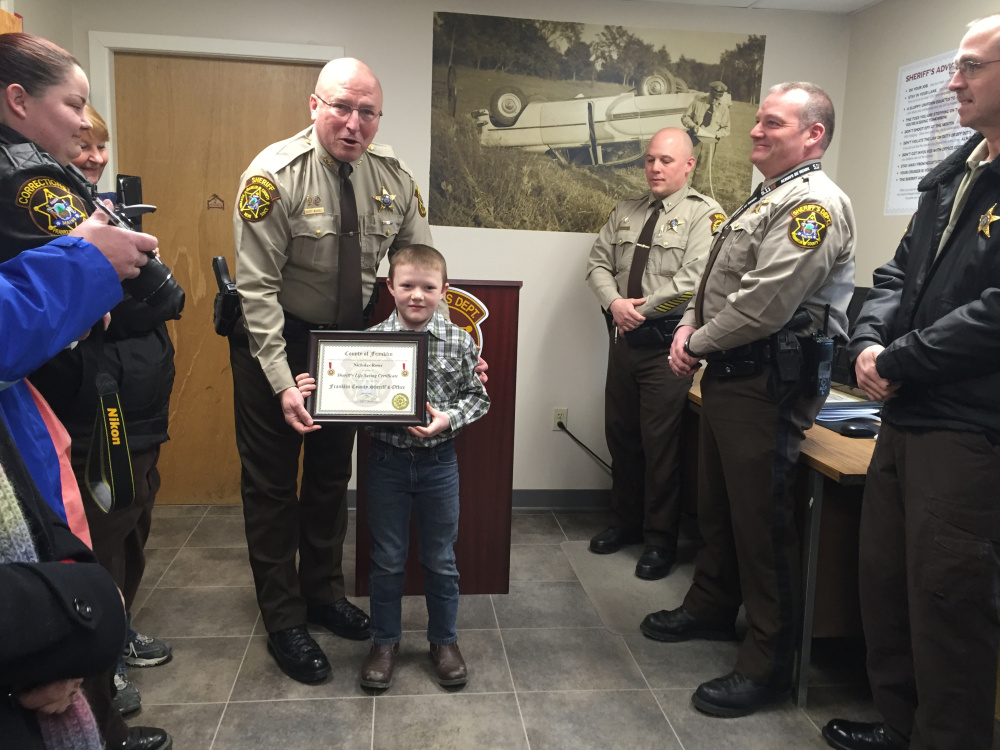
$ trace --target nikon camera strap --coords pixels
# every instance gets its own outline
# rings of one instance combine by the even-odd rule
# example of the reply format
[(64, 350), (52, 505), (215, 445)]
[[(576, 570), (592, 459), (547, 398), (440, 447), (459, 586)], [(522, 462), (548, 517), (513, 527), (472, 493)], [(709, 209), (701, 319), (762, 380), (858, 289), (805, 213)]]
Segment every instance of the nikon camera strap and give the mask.
[[(124, 417), (118, 392), (118, 385), (110, 373), (101, 368), (95, 378), (98, 396), (98, 410), (95, 421), (95, 426), (88, 453), (85, 471), (86, 484), (92, 498), (105, 513), (129, 507), (134, 502), (134, 481)], [(101, 328), (99, 334), (96, 330), (90, 335), (97, 336), (103, 359), (103, 327), (98, 324), (94, 329)]]

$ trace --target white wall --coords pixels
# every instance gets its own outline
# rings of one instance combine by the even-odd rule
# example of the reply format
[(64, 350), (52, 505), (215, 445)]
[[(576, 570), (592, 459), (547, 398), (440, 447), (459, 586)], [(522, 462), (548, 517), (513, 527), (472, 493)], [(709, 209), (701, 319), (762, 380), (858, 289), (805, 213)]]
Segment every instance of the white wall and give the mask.
[(86, 55), (86, 47), (74, 48), (73, 27), (73, 12), (70, 4), (61, 0), (13, 0), (11, 11), (22, 15), (24, 32), (42, 36), (58, 44), (83, 60)]
[[(472, 0), (388, 0), (365, 4), (340, 0), (245, 0), (239, 3), (214, 0), (77, 0), (60, 6), (65, 14), (72, 7), (72, 40), (60, 39), (86, 64), (89, 31), (107, 31), (344, 46), (346, 54), (368, 61), (382, 80), (386, 111), (377, 140), (392, 144), (426, 187), (429, 172), (432, 12), (474, 12), (592, 23), (765, 34), (767, 38), (763, 86), (790, 79), (811, 80), (827, 88), (840, 112), (846, 91), (851, 22), (848, 17), (815, 13), (711, 9), (646, 2), (617, 2), (610, 0), (550, 0), (543, 5), (515, 0), (492, 0), (487, 10)], [(584, 262), (593, 240), (592, 235), (434, 227), (435, 241), (449, 259), (450, 274), (455, 278), (523, 280), (520, 315), (514, 488), (580, 490), (609, 487), (607, 474), (563, 434), (551, 431), (551, 410), (555, 406), (569, 407), (569, 428), (605, 456), (603, 433), (603, 387), (607, 339), (596, 301), (583, 280)], [(54, 0), (18, 0), (27, 28), (49, 33), (36, 16), (53, 12)], [(837, 139), (824, 162), (835, 177), (839, 150)], [(50, 33), (64, 36), (64, 30), (53, 23)], [(247, 113), (247, 127), (252, 127), (253, 113)]]
[(957, 49), (970, 21), (1000, 11), (1000, 6), (993, 0), (952, 0), (948, 3), (938, 3), (927, 0), (887, 0), (850, 17), (850, 53), (847, 74), (848, 88), (844, 110), (838, 182), (851, 198), (857, 217), (859, 238), (856, 278), (859, 286), (870, 286), (872, 271), (891, 258), (909, 220), (909, 216), (884, 216), (884, 205), (892, 143), (892, 132), (899, 67), (910, 63)]

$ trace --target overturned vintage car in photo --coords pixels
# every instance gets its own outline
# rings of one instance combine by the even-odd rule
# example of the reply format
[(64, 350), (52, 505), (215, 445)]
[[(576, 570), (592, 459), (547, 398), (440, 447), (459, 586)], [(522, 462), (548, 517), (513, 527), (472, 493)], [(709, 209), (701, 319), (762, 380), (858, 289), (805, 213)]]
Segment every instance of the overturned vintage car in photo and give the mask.
[(498, 89), (492, 95), (489, 110), (477, 110), (471, 113), (479, 129), (480, 143), (487, 147), (517, 147), (528, 151), (549, 154), (563, 163), (603, 165), (630, 164), (642, 159), (645, 145), (653, 134), (664, 127), (682, 127), (681, 119), (698, 92), (689, 91), (682, 80), (665, 71), (644, 78), (638, 90), (612, 96), (587, 98), (582, 95), (566, 101), (530, 101), (519, 88), (509, 86)]

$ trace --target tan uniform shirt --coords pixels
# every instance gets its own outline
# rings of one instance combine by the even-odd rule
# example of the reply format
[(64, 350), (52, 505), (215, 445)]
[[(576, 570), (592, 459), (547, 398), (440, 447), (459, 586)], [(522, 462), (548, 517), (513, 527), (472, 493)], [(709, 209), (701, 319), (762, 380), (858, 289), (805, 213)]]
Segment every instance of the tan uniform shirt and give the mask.
[[(648, 261), (642, 279), (642, 291), (647, 301), (636, 310), (645, 317), (660, 317), (668, 313), (679, 296), (696, 290), (710, 247), (713, 227), (721, 224), (726, 218), (717, 202), (686, 186), (664, 199), (659, 220), (654, 231)], [(607, 222), (601, 230), (589, 256), (586, 279), (602, 305), (607, 310), (613, 301), (626, 296), (631, 265), (636, 243), (648, 216), (652, 194), (639, 198), (620, 201), (612, 211)]]
[[(270, 145), (256, 157), (241, 178), (234, 216), (236, 259), (236, 283), (240, 296), (252, 355), (257, 358), (275, 394), (296, 384), (285, 359), (284, 310), (310, 323), (335, 324), (337, 316), (340, 184), (339, 163), (322, 148), (310, 127), (289, 139)], [(357, 202), (362, 252), (362, 301), (370, 299), (379, 263), (391, 251), (413, 243), (432, 244), (425, 210), (411, 172), (387, 146), (373, 144), (355, 164), (351, 179)]]
[[(704, 290), (688, 308), (680, 324), (696, 326), (696, 314), (700, 308), (703, 324), (691, 337), (689, 348), (698, 355), (740, 346), (771, 335), (786, 325), (800, 305), (809, 311), (813, 325), (797, 334), (805, 335), (823, 327), (825, 305), (831, 305), (828, 335), (847, 341), (846, 309), (854, 288), (854, 252), (856, 229), (851, 200), (821, 171), (811, 171), (774, 189), (732, 222), (715, 258), (708, 265)], [(763, 186), (778, 183), (780, 175)], [(719, 237), (728, 230), (725, 226), (719, 229)]]

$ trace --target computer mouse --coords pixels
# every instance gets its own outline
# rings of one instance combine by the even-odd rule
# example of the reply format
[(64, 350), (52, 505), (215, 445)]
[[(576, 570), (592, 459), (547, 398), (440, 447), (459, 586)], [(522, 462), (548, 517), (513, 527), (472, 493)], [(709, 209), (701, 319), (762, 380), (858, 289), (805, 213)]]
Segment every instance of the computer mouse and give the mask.
[(874, 425), (865, 423), (847, 423), (842, 425), (841, 430), (842, 435), (853, 438), (868, 438), (877, 436), (877, 430)]

